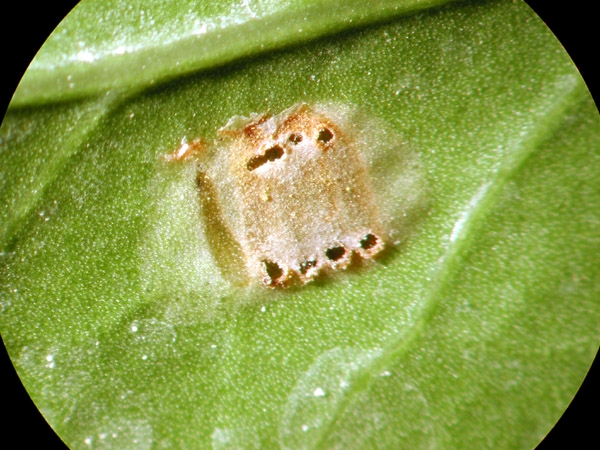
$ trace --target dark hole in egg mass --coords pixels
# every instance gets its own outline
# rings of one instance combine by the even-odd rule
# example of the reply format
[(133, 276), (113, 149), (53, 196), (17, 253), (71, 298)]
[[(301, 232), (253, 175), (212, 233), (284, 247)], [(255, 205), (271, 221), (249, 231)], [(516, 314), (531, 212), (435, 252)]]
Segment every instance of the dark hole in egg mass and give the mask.
[(372, 248), (377, 244), (378, 240), (378, 239), (375, 235), (371, 234), (367, 234), (360, 242), (360, 247), (365, 250), (368, 250)]
[(326, 128), (322, 128), (319, 132), (317, 139), (319, 142), (326, 143), (332, 140), (334, 136), (332, 132), (328, 129)]
[(270, 161), (274, 161), (282, 157), (284, 153), (283, 147), (276, 145), (266, 150), (264, 154), (255, 156), (250, 159), (247, 164), (247, 169), (250, 171), (254, 170), (261, 166)]
[(302, 135), (299, 133), (291, 133), (288, 138), (288, 140), (294, 144), (296, 144), (300, 143), (303, 139)]
[(327, 258), (333, 261), (337, 261), (338, 260), (344, 256), (346, 252), (345, 248), (341, 246), (337, 247), (333, 247), (326, 250), (325, 254)]
[(282, 277), (283, 273), (283, 271), (277, 263), (270, 261), (264, 261), (266, 271), (273, 284), (276, 284), (278, 280)]

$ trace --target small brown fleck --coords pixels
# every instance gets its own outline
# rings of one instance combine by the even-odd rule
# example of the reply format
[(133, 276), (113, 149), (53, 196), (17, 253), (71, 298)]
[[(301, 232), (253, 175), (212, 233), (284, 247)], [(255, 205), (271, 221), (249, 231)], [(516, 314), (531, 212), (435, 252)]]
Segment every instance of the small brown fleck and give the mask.
[(247, 169), (251, 171), (254, 170), (268, 162), (274, 161), (282, 157), (284, 153), (283, 147), (276, 145), (264, 151), (264, 154), (255, 156), (250, 159), (247, 164)]
[(277, 263), (270, 261), (263, 261), (268, 278), (267, 283), (275, 287), (281, 280), (284, 274), (282, 270)]
[(303, 138), (301, 134), (299, 133), (291, 133), (288, 138), (289, 141), (294, 144), (298, 144), (298, 143), (302, 142)]
[(333, 247), (326, 250), (325, 253), (328, 259), (333, 260), (331, 261), (336, 261), (340, 259), (344, 256), (346, 252), (345, 248), (341, 246), (336, 246), (338, 247)]
[(361, 249), (368, 250), (372, 248), (377, 244), (378, 240), (376, 236), (372, 234), (367, 234), (360, 242)]
[(327, 128), (323, 128), (319, 130), (319, 131), (317, 139), (318, 141), (323, 143), (327, 143), (332, 140), (334, 136), (332, 132)]

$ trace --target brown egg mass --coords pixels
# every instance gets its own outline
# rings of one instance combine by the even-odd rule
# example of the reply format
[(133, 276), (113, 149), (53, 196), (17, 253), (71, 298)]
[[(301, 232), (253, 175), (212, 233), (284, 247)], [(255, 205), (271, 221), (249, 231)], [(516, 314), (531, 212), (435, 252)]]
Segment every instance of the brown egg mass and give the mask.
[[(274, 116), (256, 115), (250, 118), (233, 117), (219, 132), (220, 137), (215, 144), (214, 156), (210, 163), (200, 163), (200, 171), (213, 180), (220, 209), (231, 234), (241, 249), (248, 275), (268, 287), (282, 287), (306, 283), (321, 275), (345, 269), (356, 259), (370, 260), (384, 248), (384, 231), (365, 162), (354, 140), (346, 133), (342, 124), (303, 103)], [(182, 159), (203, 147), (197, 142), (183, 145), (170, 159)]]

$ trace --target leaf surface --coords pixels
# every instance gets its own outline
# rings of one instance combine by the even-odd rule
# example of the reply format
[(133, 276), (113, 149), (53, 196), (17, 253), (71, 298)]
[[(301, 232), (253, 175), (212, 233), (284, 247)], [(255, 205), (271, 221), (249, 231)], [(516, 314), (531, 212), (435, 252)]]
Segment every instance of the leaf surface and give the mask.
[[(211, 2), (197, 6), (193, 25), (188, 4), (141, 2), (127, 6), (83, 4), (58, 29), (33, 64), (2, 125), (0, 147), (0, 245), (0, 331), (23, 382), (49, 422), (72, 448), (307, 448), (533, 448), (549, 430), (577, 390), (598, 348), (600, 315), (599, 284), (600, 125), (598, 113), (575, 67), (543, 23), (522, 2), (380, 2), (368, 8), (365, 2), (304, 2), (290, 2), (242, 3)], [(374, 176), (386, 203), (401, 225), (399, 244), (373, 266), (285, 291), (238, 286), (225, 272), (236, 272), (235, 262), (214, 254), (220, 228), (207, 218), (196, 182), (196, 165), (166, 163), (162, 157), (178, 147), (183, 137), (211, 139), (234, 115), (282, 111), (299, 102), (344, 104), (356, 109), (385, 145), (374, 149)], [(110, 26), (100, 33), (95, 28), (110, 16)], [(301, 38), (291, 17), (303, 22)], [(140, 58), (147, 58), (148, 72), (140, 71)], [(119, 44), (131, 49), (116, 56)]]

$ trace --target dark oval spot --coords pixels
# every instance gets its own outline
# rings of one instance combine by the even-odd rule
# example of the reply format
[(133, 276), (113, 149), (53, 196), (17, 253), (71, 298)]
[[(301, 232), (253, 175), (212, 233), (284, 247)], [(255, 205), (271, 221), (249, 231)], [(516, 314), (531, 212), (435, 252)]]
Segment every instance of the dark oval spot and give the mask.
[(328, 129), (326, 128), (322, 128), (319, 132), (317, 139), (319, 142), (326, 143), (332, 140), (334, 136), (332, 132)]
[(375, 235), (371, 234), (367, 234), (360, 242), (360, 246), (362, 249), (367, 250), (373, 247), (378, 243), (378, 239)]
[(271, 285), (277, 284), (280, 279), (283, 275), (283, 271), (277, 263), (269, 261), (263, 261), (267, 274), (271, 281)]
[(270, 161), (274, 161), (282, 157), (284, 153), (283, 147), (276, 145), (266, 150), (264, 154), (255, 156), (250, 159), (247, 164), (247, 169), (250, 171), (254, 170), (266, 163)]
[(341, 246), (337, 247), (333, 247), (326, 250), (325, 254), (327, 258), (333, 261), (337, 261), (338, 260), (344, 256), (346, 252), (345, 248)]
[(291, 133), (288, 138), (288, 140), (294, 144), (296, 144), (300, 143), (303, 139), (302, 135), (299, 133)]

